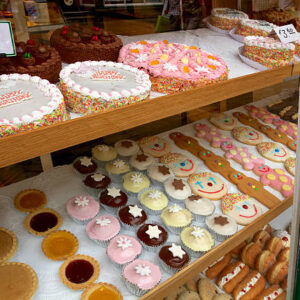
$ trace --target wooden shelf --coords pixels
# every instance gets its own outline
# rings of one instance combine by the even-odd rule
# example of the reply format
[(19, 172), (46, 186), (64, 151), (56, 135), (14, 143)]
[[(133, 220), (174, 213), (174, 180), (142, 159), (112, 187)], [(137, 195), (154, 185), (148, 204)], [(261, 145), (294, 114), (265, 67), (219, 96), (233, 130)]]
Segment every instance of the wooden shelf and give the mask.
[(233, 236), (229, 238), (218, 246), (200, 258), (196, 260), (185, 268), (140, 298), (140, 300), (157, 300), (162, 299), (168, 295), (172, 291), (178, 288), (188, 281), (197, 276), (200, 272), (218, 259), (226, 253), (227, 253), (237, 246), (244, 240), (250, 237), (260, 228), (267, 224), (272, 220), (279, 215), (293, 204), (293, 197), (289, 197), (281, 202), (279, 205), (269, 210), (264, 214), (253, 222), (245, 227)]
[(281, 82), (292, 75), (292, 71), (293, 65), (256, 73), (232, 79), (216, 84), (173, 95), (169, 95), (157, 98), (136, 104), (124, 107), (108, 112), (93, 114), (64, 122), (55, 125), (34, 130), (11, 136), (5, 137), (0, 139), (0, 167), (4, 167), (19, 162), (59, 150), (104, 136), (132, 128), (184, 112), (214, 103), (249, 92), (267, 87)]

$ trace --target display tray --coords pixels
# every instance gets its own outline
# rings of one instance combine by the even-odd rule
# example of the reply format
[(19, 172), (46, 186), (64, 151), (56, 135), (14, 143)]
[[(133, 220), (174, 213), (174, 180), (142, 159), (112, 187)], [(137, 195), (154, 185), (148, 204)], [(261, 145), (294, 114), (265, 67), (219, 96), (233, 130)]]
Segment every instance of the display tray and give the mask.
[[(82, 193), (87, 193), (79, 177), (73, 170), (71, 165), (65, 165), (47, 171), (37, 176), (0, 189), (0, 225), (14, 231), (17, 236), (19, 246), (16, 254), (12, 260), (29, 264), (37, 273), (39, 280), (39, 286), (34, 299), (43, 299), (52, 300), (63, 299), (74, 300), (79, 298), (81, 292), (71, 290), (64, 286), (59, 279), (58, 272), (61, 262), (51, 261), (44, 256), (41, 250), (42, 238), (31, 235), (26, 230), (23, 224), (26, 215), (14, 208), (13, 201), (14, 196), (21, 190), (30, 188), (41, 189), (46, 193), (48, 200), (47, 207), (57, 210), (63, 216), (63, 224), (61, 228), (70, 231), (79, 238), (79, 248), (77, 253), (91, 255), (100, 262), (100, 274), (98, 281), (110, 282), (118, 287), (126, 300), (138, 299), (129, 293), (122, 282), (119, 269), (115, 268), (106, 256), (105, 249), (91, 241), (86, 235), (84, 226), (78, 225), (67, 214), (65, 208), (66, 201), (73, 196)], [(203, 268), (224, 254), (224, 251), (229, 250), (239, 243), (241, 239), (251, 235), (248, 226), (254, 232), (278, 215), (290, 205), (291, 201), (286, 200), (280, 205), (269, 210), (262, 205), (263, 212), (267, 214), (246, 227), (240, 225), (237, 235), (225, 241), (216, 249), (211, 250), (204, 257), (197, 260), (202, 262)], [(195, 258), (193, 263), (178, 274), (169, 279), (170, 275), (164, 272), (162, 279), (165, 296), (166, 289), (172, 286), (177, 287), (189, 278), (180, 275), (188, 272), (193, 266), (193, 273), (198, 272), (202, 270), (195, 267)], [(179, 131), (186, 135), (194, 137), (193, 123), (161, 134), (159, 135), (171, 142), (173, 152), (181, 152), (191, 158), (196, 159), (193, 155), (178, 148), (169, 138), (170, 132)], [(213, 148), (204, 140), (197, 138), (200, 144), (218, 155), (223, 156), (224, 152), (218, 148)], [(243, 170), (241, 166), (230, 159), (231, 166), (248, 176), (259, 179), (253, 172)], [(154, 253), (144, 250), (141, 257), (157, 263), (159, 258)], [(157, 299), (161, 285), (142, 298), (146, 299)], [(209, 171), (202, 161), (197, 159), (197, 171)], [(223, 178), (228, 187), (228, 192), (238, 192), (237, 187)], [(259, 106), (263, 106), (275, 100), (274, 97), (254, 103)], [(281, 200), (284, 200), (280, 193), (269, 187), (265, 188)], [(268, 165), (273, 168), (283, 168), (283, 164), (267, 161)], [(168, 241), (180, 242), (178, 235), (171, 234)], [(252, 153), (260, 157), (254, 146), (247, 146)], [(217, 212), (221, 212), (220, 200), (215, 202)], [(238, 108), (228, 112), (230, 114), (235, 111), (247, 112), (242, 108)], [(161, 222), (159, 218), (150, 216), (150, 220)], [(139, 200), (130, 197), (130, 203), (134, 203)], [(222, 131), (227, 137), (231, 136), (231, 132)], [(135, 231), (126, 231), (126, 233), (134, 236)], [(201, 123), (209, 124), (208, 120), (201, 120)], [(235, 141), (236, 146), (246, 146)], [(263, 141), (270, 141), (265, 135)], [(100, 209), (100, 214), (105, 213), (104, 209)], [(291, 156), (296, 155), (290, 150)], [(221, 243), (216, 242), (216, 247)], [(123, 228), (121, 232), (125, 233)]]

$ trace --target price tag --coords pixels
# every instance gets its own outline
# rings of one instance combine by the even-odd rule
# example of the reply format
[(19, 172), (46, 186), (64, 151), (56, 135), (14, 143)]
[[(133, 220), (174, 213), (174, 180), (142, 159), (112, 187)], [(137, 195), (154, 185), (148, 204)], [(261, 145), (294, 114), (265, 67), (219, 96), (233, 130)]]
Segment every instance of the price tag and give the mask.
[(0, 36), (1, 40), (0, 47), (0, 53), (1, 55), (10, 56), (16, 56), (15, 44), (12, 30), (11, 23), (10, 21), (2, 21), (1, 19), (0, 24)]
[(293, 42), (299, 39), (299, 37), (298, 33), (295, 28), (293, 24), (289, 24), (287, 25), (281, 26), (274, 29), (274, 30), (282, 43), (286, 43)]

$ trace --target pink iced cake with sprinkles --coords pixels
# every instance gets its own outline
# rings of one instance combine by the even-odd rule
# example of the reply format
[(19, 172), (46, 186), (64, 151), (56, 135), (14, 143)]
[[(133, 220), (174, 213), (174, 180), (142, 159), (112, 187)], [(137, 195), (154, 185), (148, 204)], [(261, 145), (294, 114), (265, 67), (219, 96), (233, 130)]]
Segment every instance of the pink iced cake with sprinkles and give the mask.
[(65, 98), (66, 103), (69, 108), (75, 112), (83, 114), (106, 111), (126, 105), (131, 104), (148, 99), (150, 94), (151, 84), (148, 74), (129, 65), (107, 61), (87, 61), (83, 62), (76, 62), (65, 67), (60, 74), (60, 82), (59, 86)]
[(53, 84), (51, 84), (46, 80), (36, 76), (31, 76), (27, 74), (5, 74), (0, 76), (0, 137), (6, 136), (52, 124), (66, 120), (69, 118), (62, 95), (58, 88)]
[(129, 65), (146, 71), (150, 76), (153, 91), (164, 93), (172, 93), (189, 90), (195, 88), (214, 83), (227, 79), (228, 73), (228, 68), (223, 59), (216, 55), (200, 49), (195, 46), (188, 46), (183, 44), (173, 43), (164, 40), (162, 41), (141, 41), (128, 44), (121, 49), (119, 56), (119, 61)]
[(269, 68), (272, 68), (289, 65), (294, 59), (295, 50), (295, 46), (290, 43), (284, 44), (279, 41), (269, 37), (255, 36), (248, 36), (244, 38), (244, 56)]

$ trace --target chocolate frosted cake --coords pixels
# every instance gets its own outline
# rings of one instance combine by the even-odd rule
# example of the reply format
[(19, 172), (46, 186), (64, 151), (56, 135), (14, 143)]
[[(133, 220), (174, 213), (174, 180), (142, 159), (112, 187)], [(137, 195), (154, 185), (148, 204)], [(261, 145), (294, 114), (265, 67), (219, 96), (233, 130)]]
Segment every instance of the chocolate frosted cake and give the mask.
[(52, 83), (57, 83), (62, 66), (61, 59), (57, 51), (53, 48), (47, 45), (41, 45), (36, 43), (32, 40), (28, 40), (27, 43), (22, 42), (16, 43), (16, 51), (17, 55), (14, 57), (10, 57), (0, 58), (0, 74), (8, 74), (13, 73), (24, 74), (28, 74), (32, 76), (37, 76), (46, 79)]
[(89, 61), (87, 60), (96, 61), (102, 60), (109, 61), (117, 61), (119, 53), (119, 51), (123, 45), (121, 40), (115, 35), (97, 27), (90, 27), (82, 26), (78, 24), (73, 24), (75, 25), (68, 26), (55, 30), (52, 35), (50, 41), (51, 45), (58, 51), (63, 61), (67, 63), (73, 63), (79, 61)]

